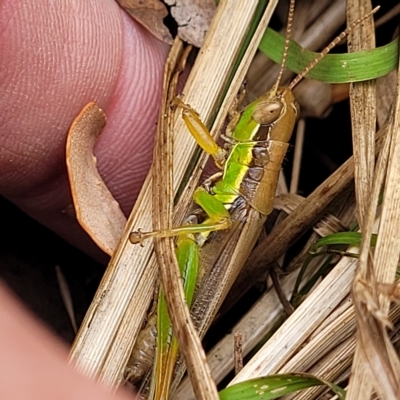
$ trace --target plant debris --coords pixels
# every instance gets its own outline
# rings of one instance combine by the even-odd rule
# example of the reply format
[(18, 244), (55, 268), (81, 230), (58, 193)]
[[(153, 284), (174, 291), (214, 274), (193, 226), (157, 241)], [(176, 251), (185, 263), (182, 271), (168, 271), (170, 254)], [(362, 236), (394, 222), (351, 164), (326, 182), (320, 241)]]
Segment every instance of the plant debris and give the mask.
[(117, 0), (118, 4), (134, 19), (144, 27), (158, 39), (166, 43), (172, 45), (173, 39), (167, 27), (164, 25), (163, 20), (168, 14), (167, 8), (165, 6), (160, 0)]
[(72, 124), (67, 137), (66, 158), (68, 173), (76, 216), (80, 224), (98, 246), (110, 256), (116, 247), (126, 224), (126, 219), (119, 206), (102, 179), (96, 167), (96, 159), (93, 153), (93, 148), (97, 138), (102, 131), (106, 123), (105, 113), (92, 101), (84, 107)]
[(171, 12), (172, 16), (176, 21), (178, 25), (178, 34), (181, 39), (197, 47), (201, 47), (206, 33), (208, 29), (216, 8), (216, 4), (214, 0), (166, 0), (165, 3), (171, 6)]

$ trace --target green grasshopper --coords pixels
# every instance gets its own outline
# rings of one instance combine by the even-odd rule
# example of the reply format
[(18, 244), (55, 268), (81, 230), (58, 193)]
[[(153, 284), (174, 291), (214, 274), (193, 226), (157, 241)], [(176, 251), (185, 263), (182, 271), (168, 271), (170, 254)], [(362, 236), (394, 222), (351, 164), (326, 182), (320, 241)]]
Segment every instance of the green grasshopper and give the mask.
[[(176, 253), (183, 276), (197, 273), (199, 261), (199, 249), (217, 239), (210, 234), (219, 231), (230, 231), (222, 238), (228, 243), (252, 210), (262, 215), (264, 219), (272, 212), (279, 174), (299, 112), (299, 108), (292, 90), (308, 72), (342, 39), (358, 24), (375, 12), (377, 8), (362, 18), (356, 21), (334, 40), (286, 87), (279, 87), (287, 56), (294, 9), (294, 0), (290, 1), (285, 44), (280, 71), (273, 87), (263, 95), (251, 103), (241, 112), (235, 112), (228, 126), (224, 137), (228, 143), (229, 152), (218, 145), (193, 109), (178, 99), (175, 104), (182, 108), (182, 116), (188, 129), (202, 149), (214, 158), (215, 163), (223, 171), (212, 176), (201, 186), (197, 188), (193, 196), (194, 203), (201, 207), (202, 222), (192, 223), (176, 228), (146, 232), (131, 232), (130, 239), (132, 243), (139, 243), (148, 238), (178, 236)], [(158, 313), (158, 327), (157, 360), (153, 375), (156, 382), (154, 399), (165, 399), (169, 398), (169, 388), (178, 352), (177, 342), (172, 336), (171, 326), (166, 311), (165, 301), (161, 293), (159, 298)], [(200, 311), (194, 311), (195, 319), (204, 319), (196, 325), (203, 334), (216, 312), (217, 307), (226, 291), (218, 293), (220, 298), (213, 300), (207, 310), (200, 306)], [(194, 281), (190, 278), (185, 280), (192, 287), (186, 287), (187, 301), (189, 307), (193, 299)], [(192, 217), (197, 219), (198, 215)]]

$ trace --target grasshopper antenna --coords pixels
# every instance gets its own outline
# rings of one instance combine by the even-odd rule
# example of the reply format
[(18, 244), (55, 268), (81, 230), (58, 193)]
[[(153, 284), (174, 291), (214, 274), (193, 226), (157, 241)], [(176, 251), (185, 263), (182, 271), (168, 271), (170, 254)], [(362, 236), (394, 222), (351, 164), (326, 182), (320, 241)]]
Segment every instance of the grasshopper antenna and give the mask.
[(272, 89), (272, 93), (275, 95), (279, 86), (282, 77), (286, 62), (287, 58), (290, 41), (290, 39), (293, 23), (294, 12), (295, 4), (295, 0), (290, 0), (290, 4), (289, 7), (287, 24), (285, 41), (281, 64), (277, 79)]
[(320, 60), (324, 58), (326, 54), (327, 54), (344, 38), (358, 25), (366, 19), (376, 13), (380, 8), (380, 6), (377, 6), (370, 12), (362, 17), (361, 17), (352, 23), (329, 44), (325, 47), (313, 61), (301, 71), (293, 81), (289, 84), (288, 89), (292, 90), (305, 76)]

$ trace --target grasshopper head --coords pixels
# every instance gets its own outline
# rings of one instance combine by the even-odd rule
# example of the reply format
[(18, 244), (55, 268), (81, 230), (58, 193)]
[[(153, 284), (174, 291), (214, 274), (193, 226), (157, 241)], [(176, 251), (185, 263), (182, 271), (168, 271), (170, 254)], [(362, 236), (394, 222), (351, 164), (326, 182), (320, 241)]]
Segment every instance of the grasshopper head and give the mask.
[(300, 113), (299, 106), (291, 90), (285, 87), (280, 87), (276, 90), (272, 89), (260, 98), (254, 108), (252, 116), (254, 120), (262, 126), (270, 126), (269, 139), (286, 142), (289, 140), (295, 124)]

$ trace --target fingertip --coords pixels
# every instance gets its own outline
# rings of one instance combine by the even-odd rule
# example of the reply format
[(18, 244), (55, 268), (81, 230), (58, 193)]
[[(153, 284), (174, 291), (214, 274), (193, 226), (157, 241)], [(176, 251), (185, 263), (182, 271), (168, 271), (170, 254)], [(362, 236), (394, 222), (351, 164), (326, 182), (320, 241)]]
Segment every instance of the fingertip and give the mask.
[(98, 161), (99, 171), (124, 211), (129, 212), (136, 198), (151, 164), (153, 143), (161, 95), (163, 71), (165, 61), (169, 47), (151, 35), (121, 9), (124, 33), (123, 54), (119, 77), (112, 100), (105, 110), (107, 115), (108, 123), (96, 145), (95, 151)]

